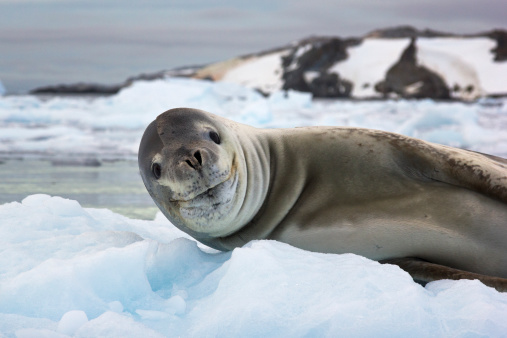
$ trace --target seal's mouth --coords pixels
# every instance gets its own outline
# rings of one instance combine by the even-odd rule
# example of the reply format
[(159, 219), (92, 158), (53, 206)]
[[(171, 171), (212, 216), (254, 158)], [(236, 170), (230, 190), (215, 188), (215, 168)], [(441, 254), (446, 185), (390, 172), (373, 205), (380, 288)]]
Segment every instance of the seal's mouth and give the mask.
[(229, 175), (222, 181), (210, 187), (204, 191), (190, 198), (171, 199), (170, 201), (177, 204), (181, 207), (195, 207), (201, 205), (215, 206), (224, 202), (226, 202), (222, 200), (227, 200), (230, 193), (229, 191), (234, 189), (236, 185), (238, 177), (234, 159), (233, 160)]
[(184, 201), (180, 200), (175, 203), (181, 215), (184, 219), (193, 219), (204, 218), (209, 220), (223, 217), (231, 207), (231, 203), (234, 199), (235, 194), (238, 181), (238, 175), (235, 169), (231, 174), (228, 179), (223, 182), (218, 184), (214, 187), (208, 189), (190, 200)]
[(189, 199), (172, 200), (172, 202), (175, 202), (181, 204), (179, 205), (186, 203), (190, 203), (194, 201), (201, 200), (206, 198), (208, 199), (212, 199), (217, 196), (217, 191), (229, 182), (234, 173), (231, 173), (225, 180), (211, 187), (205, 191)]

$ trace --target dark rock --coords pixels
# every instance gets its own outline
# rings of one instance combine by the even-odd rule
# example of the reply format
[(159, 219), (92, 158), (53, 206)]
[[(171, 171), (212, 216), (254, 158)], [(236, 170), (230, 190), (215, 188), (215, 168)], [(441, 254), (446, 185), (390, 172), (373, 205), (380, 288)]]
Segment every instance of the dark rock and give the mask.
[(394, 93), (404, 98), (421, 98), (446, 99), (450, 99), (450, 92), (445, 82), (440, 76), (423, 66), (418, 66), (416, 61), (416, 38), (412, 38), (410, 45), (405, 49), (397, 63), (392, 66), (387, 72), (385, 80), (380, 82), (375, 85), (375, 90), (386, 97), (389, 93)]
[(123, 86), (124, 85), (102, 85), (98, 84), (76, 83), (78, 84), (61, 85), (40, 87), (30, 91), (30, 94), (77, 94), (84, 95), (82, 94), (97, 95), (110, 95), (118, 93)]
[[(328, 69), (339, 61), (345, 60), (348, 55), (346, 50), (348, 46), (356, 42), (353, 40), (344, 40), (337, 38), (311, 38), (298, 44), (288, 56), (282, 58), (282, 64), (284, 72), (282, 77), (284, 81), (283, 90), (291, 89), (306, 92), (310, 92), (316, 97), (343, 97), (350, 94), (351, 90), (351, 83), (342, 81), (336, 73), (328, 74)], [(305, 78), (305, 72), (317, 72), (321, 74), (309, 83)], [(307, 48), (308, 50), (300, 55), (297, 55), (301, 48)]]
[(310, 90), (314, 96), (314, 97), (327, 98), (350, 97), (351, 92), (353, 87), (351, 82), (345, 80), (341, 80), (337, 73), (321, 73), (319, 76), (312, 80), (309, 86)]
[(165, 78), (169, 76), (180, 77), (190, 77), (199, 69), (204, 66), (188, 66), (186, 67), (176, 68), (169, 71), (162, 71), (151, 73), (144, 73), (136, 76), (130, 77), (121, 84), (111, 85), (92, 84), (88, 83), (66, 84), (51, 86), (47, 86), (36, 88), (30, 91), (30, 94), (56, 94), (79, 95), (110, 95), (117, 94), (122, 89), (129, 86), (136, 81), (151, 81)]
[(366, 37), (373, 38), (406, 38), (429, 37), (446, 37), (455, 36), (454, 34), (448, 33), (427, 29), (423, 30), (419, 30), (411, 26), (397, 26), (388, 28), (376, 30), (367, 34)]
[(166, 71), (158, 71), (160, 72), (150, 73), (143, 73), (139, 75), (131, 77), (128, 78), (122, 85), (122, 87), (125, 87), (131, 84), (135, 81), (151, 81), (164, 78), (166, 77)]
[(507, 31), (503, 30), (495, 30), (487, 34), (488, 36), (496, 41), (497, 45), (494, 49), (490, 51), (494, 53), (494, 60), (498, 62), (507, 60)]

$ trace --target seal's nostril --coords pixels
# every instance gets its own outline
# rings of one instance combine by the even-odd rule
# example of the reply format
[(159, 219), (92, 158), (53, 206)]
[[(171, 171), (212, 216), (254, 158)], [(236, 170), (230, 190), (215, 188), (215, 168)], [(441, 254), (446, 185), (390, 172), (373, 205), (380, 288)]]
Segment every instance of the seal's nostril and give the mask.
[(200, 166), (201, 164), (202, 166), (202, 160), (201, 153), (198, 151), (197, 150), (194, 154), (194, 156), (197, 160)]
[(186, 160), (186, 162), (191, 168), (195, 170), (196, 169), (193, 164), (192, 164), (190, 160)]
[(194, 152), (193, 156), (191, 156), (187, 157), (185, 161), (188, 166), (195, 170), (199, 170), (202, 166), (202, 162), (203, 162), (202, 156), (199, 150), (198, 150)]

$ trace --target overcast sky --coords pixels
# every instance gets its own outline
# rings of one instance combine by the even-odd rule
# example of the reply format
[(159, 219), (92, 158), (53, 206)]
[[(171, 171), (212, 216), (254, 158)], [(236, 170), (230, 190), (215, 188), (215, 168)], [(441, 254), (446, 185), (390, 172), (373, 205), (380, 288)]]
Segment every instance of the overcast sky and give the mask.
[(312, 35), (361, 36), (375, 29), (408, 24), (420, 29), (428, 28), (456, 33), (474, 33), (499, 28), (507, 29), (507, 0), (422, 0), (418, 1), (384, 0), (349, 0), (341, 1), (319, 0), (252, 0), (248, 1), (218, 0), (154, 0), (148, 1), (110, 0), (0, 0), (0, 79), (10, 92), (25, 91), (36, 86), (65, 82), (69, 83), (81, 81), (107, 83), (120, 82), (132, 75), (192, 64), (203, 64), (286, 44), (294, 40)]

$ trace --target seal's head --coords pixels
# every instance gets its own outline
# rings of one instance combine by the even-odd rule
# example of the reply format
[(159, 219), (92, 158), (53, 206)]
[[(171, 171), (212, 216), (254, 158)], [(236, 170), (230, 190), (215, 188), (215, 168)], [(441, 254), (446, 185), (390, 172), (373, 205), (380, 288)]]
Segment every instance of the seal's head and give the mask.
[(235, 134), (230, 129), (226, 120), (200, 110), (185, 108), (170, 109), (160, 115), (147, 127), (140, 144), (138, 159), (140, 172), (145, 185), (156, 204), (170, 221), (184, 231), (199, 239), (224, 236), (234, 230), (230, 226), (241, 207), (246, 189), (241, 178), (246, 174), (239, 163), (245, 161)]

